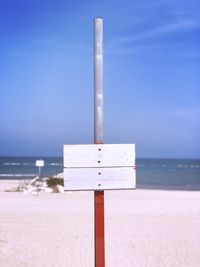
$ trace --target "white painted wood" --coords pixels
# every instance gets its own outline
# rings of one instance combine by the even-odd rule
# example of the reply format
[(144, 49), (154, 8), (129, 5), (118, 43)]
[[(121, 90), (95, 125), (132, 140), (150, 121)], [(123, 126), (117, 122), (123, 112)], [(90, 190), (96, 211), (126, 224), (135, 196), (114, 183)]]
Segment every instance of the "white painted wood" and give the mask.
[(64, 145), (64, 184), (65, 190), (96, 190), (119, 189), (132, 189), (136, 187), (135, 168), (135, 144), (102, 144), (98, 145), (96, 144), (94, 145)]
[(135, 144), (102, 144), (98, 145), (94, 144), (95, 145), (64, 145), (64, 167), (71, 168), (104, 167), (128, 167), (135, 166)]
[(64, 168), (64, 184), (65, 190), (101, 190), (122, 189), (133, 189), (136, 187), (135, 168), (131, 167), (124, 167), (120, 168)]

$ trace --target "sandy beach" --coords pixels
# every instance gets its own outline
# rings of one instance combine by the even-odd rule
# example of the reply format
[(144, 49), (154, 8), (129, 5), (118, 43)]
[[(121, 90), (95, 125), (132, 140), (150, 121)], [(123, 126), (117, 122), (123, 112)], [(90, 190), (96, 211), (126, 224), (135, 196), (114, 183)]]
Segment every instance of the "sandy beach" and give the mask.
[[(106, 267), (113, 267), (131, 266), (145, 267), (169, 266), (174, 267), (200, 267), (200, 192), (182, 191), (140, 190), (132, 191), (109, 191), (105, 192)], [(93, 192), (89, 192), (43, 193), (36, 195), (4, 191), (19, 183), (11, 181), (0, 181), (0, 267), (16, 267), (20, 266), (29, 267), (43, 266), (70, 267), (94, 267), (94, 247)]]

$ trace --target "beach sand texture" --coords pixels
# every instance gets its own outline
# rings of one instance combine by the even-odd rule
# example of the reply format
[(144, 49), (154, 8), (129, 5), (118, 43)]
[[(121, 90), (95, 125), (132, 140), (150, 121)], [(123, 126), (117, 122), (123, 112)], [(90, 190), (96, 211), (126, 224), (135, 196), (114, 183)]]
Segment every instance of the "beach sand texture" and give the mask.
[[(200, 266), (200, 192), (148, 190), (135, 190), (133, 191), (111, 191), (105, 192), (106, 267), (162, 267), (196, 267)], [(38, 197), (34, 195), (10, 192), (4, 192), (6, 186), (10, 186), (11, 182), (0, 181), (0, 267), (37, 267), (65, 267), (94, 267), (94, 247), (93, 192), (78, 192), (59, 194), (40, 193)]]

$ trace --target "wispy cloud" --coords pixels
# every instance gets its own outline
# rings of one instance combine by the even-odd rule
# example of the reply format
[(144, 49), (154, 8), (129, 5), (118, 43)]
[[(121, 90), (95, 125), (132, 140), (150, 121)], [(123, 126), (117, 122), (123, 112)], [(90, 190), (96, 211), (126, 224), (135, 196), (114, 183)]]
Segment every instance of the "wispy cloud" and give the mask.
[[(181, 39), (177, 40), (174, 39), (172, 34), (183, 33), (184, 31), (187, 35), (189, 31), (193, 30), (200, 29), (200, 21), (196, 20), (188, 19), (179, 19), (169, 22), (164, 23), (161, 25), (156, 24), (150, 26), (146, 25), (146, 30), (142, 29), (140, 33), (134, 31), (134, 29), (127, 34), (114, 39), (109, 43), (108, 48), (110, 52), (120, 54), (134, 54), (140, 51), (153, 51), (156, 49), (157, 53), (159, 49), (164, 49), (169, 48), (172, 46), (181, 48), (185, 42), (181, 41)], [(164, 42), (158, 42), (163, 37), (167, 37)]]
[(181, 31), (185, 31), (193, 29), (200, 28), (200, 22), (198, 21), (187, 19), (180, 19), (172, 23), (166, 24), (165, 24), (162, 26), (152, 30), (152, 31), (147, 32), (145, 35), (145, 33), (140, 37), (146, 37), (153, 36), (161, 34), (171, 33)]
[(135, 41), (146, 39), (157, 36), (161, 35), (168, 34), (176, 32), (186, 31), (196, 29), (200, 29), (200, 21), (191, 20), (187, 19), (180, 19), (176, 21), (164, 24), (161, 26), (155, 26), (148, 30), (144, 32), (142, 32), (138, 34), (130, 34), (127, 36), (122, 36), (116, 39), (115, 42), (116, 45), (128, 44), (129, 43)]
[[(192, 30), (200, 30), (200, 20), (198, 11), (200, 6), (198, 0), (184, 1), (186, 0), (161, 0), (147, 1), (133, 0), (135, 1), (124, 0), (124, 4), (121, 8), (121, 2), (117, 0), (113, 12), (116, 18), (110, 22), (114, 25), (115, 31), (115, 36), (109, 36), (109, 43), (107, 43), (107, 48), (111, 53), (120, 54), (134, 54), (140, 51), (145, 51), (150, 49), (149, 46), (154, 50), (154, 46), (159, 44), (161, 49), (163, 45), (168, 46), (173, 45), (178, 48), (180, 43), (185, 44), (185, 40), (194, 40), (194, 38), (188, 38), (193, 35)], [(107, 1), (103, 2), (107, 5)]]

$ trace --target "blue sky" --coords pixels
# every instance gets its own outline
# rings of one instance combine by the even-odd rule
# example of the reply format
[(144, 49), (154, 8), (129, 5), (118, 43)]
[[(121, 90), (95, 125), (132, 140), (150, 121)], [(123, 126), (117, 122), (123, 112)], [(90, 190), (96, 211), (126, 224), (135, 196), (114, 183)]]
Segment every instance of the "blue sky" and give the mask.
[(136, 143), (137, 157), (186, 158), (200, 158), (200, 44), (200, 0), (168, 0), (142, 1), (136, 0), (112, 1), (22, 0), (0, 0), (0, 32), (1, 36), (0, 49), (0, 155), (15, 156), (62, 156), (62, 144), (82, 144), (93, 143), (93, 17), (103, 16), (104, 21), (104, 143)]

